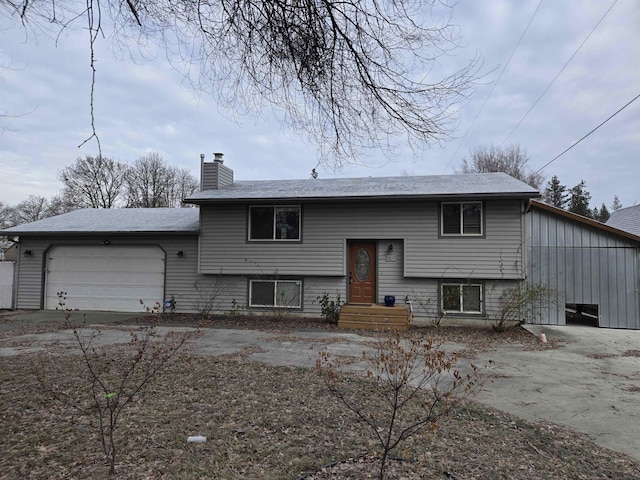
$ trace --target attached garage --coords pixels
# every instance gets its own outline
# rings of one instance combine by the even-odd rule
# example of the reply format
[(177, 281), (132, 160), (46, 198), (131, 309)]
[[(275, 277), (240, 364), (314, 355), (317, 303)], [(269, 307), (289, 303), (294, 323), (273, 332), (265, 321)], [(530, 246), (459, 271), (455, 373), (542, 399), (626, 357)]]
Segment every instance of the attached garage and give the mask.
[(66, 292), (67, 298), (66, 307), (87, 310), (129, 311), (141, 311), (140, 301), (151, 308), (156, 302), (162, 303), (164, 296), (165, 274), (165, 252), (158, 246), (94, 245), (84, 246), (74, 245), (72, 246), (55, 246), (48, 251), (46, 257), (45, 296), (45, 309), (54, 309), (58, 307), (58, 292)]
[(67, 292), (66, 307), (88, 311), (94, 310), (144, 312), (140, 299), (148, 307), (174, 299), (177, 311), (193, 311), (199, 297), (193, 283), (203, 280), (197, 271), (198, 255), (199, 211), (195, 208), (124, 208), (120, 209), (83, 209), (8, 229), (3, 232), (19, 242), (14, 306), (19, 309), (56, 309), (59, 305), (58, 292)]

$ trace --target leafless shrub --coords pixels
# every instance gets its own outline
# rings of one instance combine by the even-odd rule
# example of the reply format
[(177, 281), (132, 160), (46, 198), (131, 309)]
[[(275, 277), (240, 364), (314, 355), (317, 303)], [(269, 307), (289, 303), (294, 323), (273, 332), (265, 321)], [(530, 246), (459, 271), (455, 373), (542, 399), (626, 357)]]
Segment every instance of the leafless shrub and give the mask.
[(422, 311), (426, 317), (431, 327), (438, 327), (442, 325), (446, 317), (446, 313), (441, 309), (437, 300), (427, 296), (426, 292), (412, 291), (411, 301), (417, 303), (418, 309)]
[[(420, 433), (433, 433), (439, 429), (441, 423), (460, 402), (467, 398), (481, 385), (479, 369), (472, 363), (470, 373), (462, 374), (454, 366), (457, 357), (447, 354), (433, 339), (413, 338), (403, 338), (398, 332), (390, 336), (378, 338), (372, 355), (363, 353), (364, 360), (368, 363), (367, 376), (370, 381), (354, 392), (353, 385), (342, 371), (338, 369), (338, 364), (327, 350), (320, 352), (316, 367), (329, 391), (360, 421), (367, 425), (380, 450), (379, 479), (384, 479), (386, 467), (390, 455), (405, 440)], [(408, 414), (408, 407), (416, 407), (420, 414)], [(375, 407), (369, 402), (374, 399)]]
[[(197, 330), (175, 333), (161, 337), (157, 332), (160, 304), (148, 308), (141, 302), (146, 312), (150, 314), (147, 323), (130, 332), (129, 342), (120, 348), (95, 345), (100, 336), (100, 330), (87, 328), (86, 317), (79, 323), (72, 322), (72, 311), (65, 308), (66, 292), (58, 292), (59, 306), (63, 310), (65, 318), (71, 328), (87, 372), (86, 384), (77, 386), (77, 390), (88, 394), (90, 407), (84, 412), (97, 415), (102, 449), (109, 463), (109, 474), (115, 473), (115, 469), (118, 447), (116, 436), (117, 427), (126, 407), (145, 395), (149, 386), (162, 372), (191, 338), (197, 334)], [(70, 406), (77, 408), (78, 402), (77, 398), (69, 398), (69, 392), (56, 391), (56, 380), (48, 377), (46, 371), (39, 371), (38, 376), (39, 380), (57, 399)]]
[(228, 292), (228, 285), (224, 280), (222, 276), (222, 271), (213, 282), (208, 282), (194, 281), (194, 288), (196, 292), (196, 298), (193, 304), (194, 309), (198, 312), (205, 318), (209, 318), (213, 313), (221, 310), (224, 295)]
[[(527, 321), (532, 322), (541, 315), (543, 310), (539, 305), (545, 301), (553, 301), (554, 297), (554, 290), (545, 285), (533, 285), (527, 282), (525, 282), (515, 287), (506, 289), (498, 296), (495, 302), (491, 299), (487, 302), (492, 326), (496, 331), (503, 331), (513, 326), (516, 326)], [(489, 290), (490, 298), (496, 290), (496, 284)]]

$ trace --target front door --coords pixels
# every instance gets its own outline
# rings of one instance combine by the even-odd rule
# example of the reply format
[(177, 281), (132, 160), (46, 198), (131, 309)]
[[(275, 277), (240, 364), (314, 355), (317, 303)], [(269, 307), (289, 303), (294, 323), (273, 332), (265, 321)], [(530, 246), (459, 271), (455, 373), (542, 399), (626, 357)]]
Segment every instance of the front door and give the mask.
[(349, 273), (349, 303), (376, 303), (376, 242), (353, 241), (355, 242), (349, 242), (349, 259), (348, 263)]

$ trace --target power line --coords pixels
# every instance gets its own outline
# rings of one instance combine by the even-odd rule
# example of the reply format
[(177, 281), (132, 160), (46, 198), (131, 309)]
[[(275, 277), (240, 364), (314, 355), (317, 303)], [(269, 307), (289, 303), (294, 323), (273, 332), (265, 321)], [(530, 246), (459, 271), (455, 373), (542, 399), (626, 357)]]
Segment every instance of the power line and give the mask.
[(506, 69), (533, 21), (544, 0), (540, 0), (536, 8), (527, 25), (510, 55), (507, 61), (503, 67), (498, 77), (494, 83), (489, 93), (485, 99), (480, 109), (473, 120), (472, 123), (465, 133), (453, 154), (448, 163), (450, 165), (467, 136), (472, 129), (483, 110)]
[(615, 5), (618, 0), (614, 0), (614, 1), (593, 28), (583, 41), (563, 66), (553, 79), (547, 86), (536, 100), (522, 118), (506, 137), (500, 146), (502, 147), (523, 122), (529, 114), (550, 88), (583, 46)]
[(561, 153), (548, 162), (534, 173), (538, 173), (559, 158), (597, 130), (622, 111), (630, 105), (636, 100), (640, 98), (640, 94), (639, 94), (628, 102), (622, 107), (597, 126)]

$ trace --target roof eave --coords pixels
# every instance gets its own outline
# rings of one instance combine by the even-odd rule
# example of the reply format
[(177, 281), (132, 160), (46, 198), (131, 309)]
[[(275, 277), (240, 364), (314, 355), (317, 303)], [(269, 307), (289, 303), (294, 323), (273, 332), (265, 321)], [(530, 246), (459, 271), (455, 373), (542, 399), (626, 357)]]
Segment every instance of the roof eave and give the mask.
[(26, 231), (0, 231), (0, 235), (7, 236), (52, 236), (75, 235), (120, 235), (170, 235), (174, 234), (189, 235), (198, 235), (201, 230), (184, 230), (168, 231), (164, 230), (148, 231), (110, 231), (106, 230), (102, 231), (80, 231), (76, 230), (62, 231)]
[(250, 197), (232, 198), (228, 197), (214, 198), (201, 198), (185, 199), (184, 203), (199, 205), (222, 203), (240, 203), (284, 201), (293, 202), (328, 202), (351, 201), (368, 201), (391, 200), (395, 201), (410, 200), (458, 199), (476, 198), (479, 199), (519, 199), (526, 200), (540, 197), (540, 194), (536, 192), (515, 192), (511, 193), (461, 193), (439, 194), (393, 195), (332, 196), (328, 197), (322, 196), (278, 196)]

